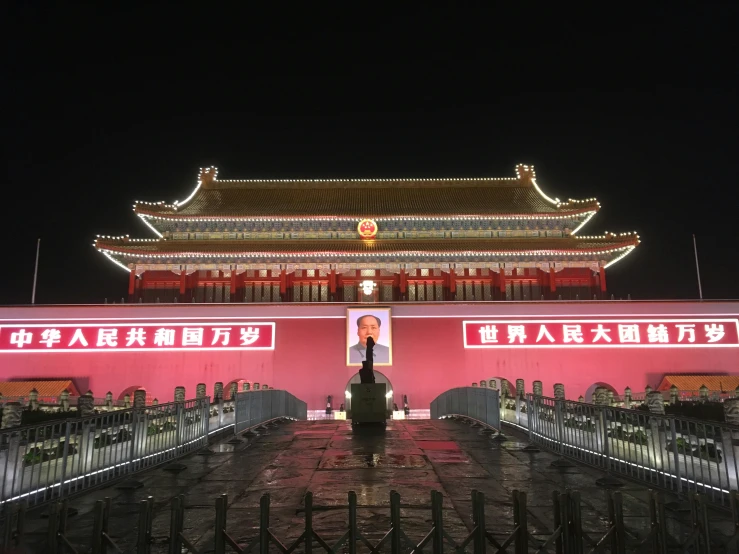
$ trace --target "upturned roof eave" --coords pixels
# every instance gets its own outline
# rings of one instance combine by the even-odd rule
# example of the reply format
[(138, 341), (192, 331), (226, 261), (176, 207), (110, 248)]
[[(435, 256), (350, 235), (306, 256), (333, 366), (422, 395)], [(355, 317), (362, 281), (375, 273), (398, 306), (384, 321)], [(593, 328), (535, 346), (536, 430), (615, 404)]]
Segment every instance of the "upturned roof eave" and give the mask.
[(249, 215), (227, 214), (183, 214), (174, 210), (162, 211), (156, 211), (143, 205), (134, 207), (134, 211), (138, 216), (153, 220), (152, 225), (157, 220), (186, 220), (195, 221), (200, 220), (217, 221), (221, 220), (226, 221), (273, 220), (277, 221), (310, 220), (322, 221), (327, 220), (334, 220), (357, 221), (367, 217), (378, 221), (395, 220), (430, 219), (551, 219), (565, 219), (569, 217), (594, 213), (600, 211), (600, 205), (596, 202), (574, 209), (549, 212), (499, 212), (468, 214), (439, 214), (416, 212), (418, 213), (403, 213), (380, 215), (373, 215), (369, 209), (367, 216), (348, 216), (344, 214), (331, 214), (313, 215), (308, 213), (291, 215)]
[[(466, 239), (443, 239), (426, 241), (422, 239), (373, 241), (368, 246), (393, 246), (397, 244), (398, 248), (365, 249), (369, 244), (361, 241), (346, 241), (347, 248), (325, 248), (327, 242), (335, 244), (345, 241), (324, 241), (317, 239), (302, 242), (303, 247), (310, 245), (310, 249), (275, 249), (276, 245), (285, 246), (292, 242), (251, 241), (183, 241), (147, 240), (133, 242), (127, 239), (117, 240), (97, 240), (94, 245), (100, 251), (130, 255), (166, 257), (233, 257), (258, 255), (279, 257), (294, 256), (368, 255), (381, 256), (425, 255), (430, 256), (458, 253), (462, 255), (543, 255), (554, 254), (571, 255), (596, 254), (637, 246), (640, 242), (637, 235), (627, 234), (618, 237), (595, 237), (548, 240), (565, 241), (571, 243), (558, 248), (544, 247), (548, 239), (535, 238), (529, 239), (487, 239), (483, 241)], [(531, 240), (531, 248), (505, 248), (507, 242), (519, 242)], [(603, 242), (587, 248), (578, 248), (577, 242)], [(486, 248), (469, 248), (482, 242), (493, 243)], [(225, 245), (236, 246), (235, 242), (240, 246), (232, 249), (221, 248)], [(159, 244), (166, 245), (168, 249), (157, 250)], [(176, 245), (182, 248), (171, 248)]]

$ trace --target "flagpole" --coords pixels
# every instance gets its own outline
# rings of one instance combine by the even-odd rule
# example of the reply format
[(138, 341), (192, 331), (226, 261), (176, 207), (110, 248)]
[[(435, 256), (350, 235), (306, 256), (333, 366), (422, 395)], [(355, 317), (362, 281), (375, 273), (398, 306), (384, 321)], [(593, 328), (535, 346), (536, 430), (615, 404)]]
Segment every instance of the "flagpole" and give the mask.
[(32, 295), (31, 304), (35, 304), (36, 287), (37, 283), (38, 267), (39, 262), (40, 242), (40, 237), (37, 241), (37, 247), (35, 265)]
[(697, 246), (695, 234), (693, 234), (694, 251), (697, 275), (698, 284), (699, 292), (699, 297), (701, 301), (703, 299), (701, 282), (699, 266), (698, 259)]

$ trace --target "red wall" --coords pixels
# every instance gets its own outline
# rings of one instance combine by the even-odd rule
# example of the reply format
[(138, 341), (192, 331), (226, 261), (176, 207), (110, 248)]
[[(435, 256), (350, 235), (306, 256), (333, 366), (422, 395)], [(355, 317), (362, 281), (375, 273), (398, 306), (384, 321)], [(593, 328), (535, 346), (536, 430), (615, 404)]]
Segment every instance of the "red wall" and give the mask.
[[(393, 366), (376, 368), (391, 380), (397, 404), (406, 393), (412, 408), (426, 408), (434, 397), (448, 388), (495, 377), (524, 378), (528, 392), (534, 379), (543, 381), (545, 394), (551, 395), (554, 382), (564, 382), (568, 398), (576, 398), (596, 382), (606, 382), (619, 391), (629, 385), (636, 393), (649, 384), (656, 388), (665, 373), (702, 373), (739, 374), (739, 348), (537, 349), (463, 349), (462, 319), (541, 317), (643, 316), (666, 317), (738, 317), (739, 302), (587, 302), (440, 304), (395, 304), (393, 308)], [(276, 322), (275, 350), (246, 352), (229, 351), (106, 353), (0, 353), (0, 380), (54, 378), (73, 378), (81, 391), (91, 389), (97, 398), (111, 390), (116, 398), (125, 388), (141, 385), (161, 401), (172, 400), (174, 386), (185, 385), (188, 398), (194, 397), (196, 383), (205, 382), (211, 395), (214, 382), (244, 379), (286, 389), (307, 402), (310, 410), (324, 408), (327, 394), (333, 395), (335, 409), (343, 400), (344, 387), (357, 368), (345, 366), (345, 305), (155, 305), (0, 307), (0, 324), (83, 319), (154, 318), (244, 318)]]

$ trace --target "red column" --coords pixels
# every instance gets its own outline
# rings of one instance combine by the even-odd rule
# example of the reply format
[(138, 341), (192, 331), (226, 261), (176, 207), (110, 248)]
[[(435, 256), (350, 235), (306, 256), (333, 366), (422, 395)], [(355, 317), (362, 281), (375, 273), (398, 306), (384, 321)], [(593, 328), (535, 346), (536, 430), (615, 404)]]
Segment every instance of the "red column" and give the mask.
[(407, 277), (404, 269), (401, 269), (400, 272), (399, 286), (401, 295), (406, 293), (407, 280)]
[(456, 291), (456, 274), (454, 269), (450, 269), (449, 276), (449, 289), (450, 293), (455, 293)]
[(606, 292), (606, 282), (605, 267), (600, 266), (599, 270), (600, 282), (600, 288), (602, 292)]
[(280, 293), (284, 295), (287, 291), (287, 274), (285, 269), (280, 270)]
[(183, 267), (181, 270), (180, 277), (180, 296), (184, 296), (186, 292), (186, 271)]
[(335, 294), (336, 292), (337, 285), (336, 272), (335, 268), (332, 268), (330, 272), (329, 279), (329, 290), (331, 294)]
[(230, 281), (230, 294), (232, 299), (234, 298), (236, 291), (236, 270), (232, 268), (231, 272)]
[(501, 295), (505, 295), (506, 291), (506, 283), (505, 270), (503, 266), (502, 267), (501, 265), (499, 274), (500, 278), (499, 284), (500, 288)]
[(130, 271), (129, 278), (129, 285), (128, 292), (130, 298), (133, 294), (134, 294), (136, 277), (135, 267)]
[(550, 287), (550, 291), (552, 292), (556, 292), (556, 283), (555, 270), (553, 266), (550, 266), (549, 273)]

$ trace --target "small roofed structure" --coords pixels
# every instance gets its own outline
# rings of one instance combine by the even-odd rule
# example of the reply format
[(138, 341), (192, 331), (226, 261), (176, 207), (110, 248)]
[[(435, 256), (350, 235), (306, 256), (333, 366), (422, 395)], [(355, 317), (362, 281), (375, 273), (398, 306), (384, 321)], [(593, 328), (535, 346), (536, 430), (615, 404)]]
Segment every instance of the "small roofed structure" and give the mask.
[(661, 391), (669, 390), (674, 385), (680, 391), (696, 391), (700, 390), (702, 386), (706, 386), (709, 391), (734, 392), (739, 386), (739, 375), (667, 375), (666, 374), (656, 390)]
[(70, 396), (76, 397), (80, 395), (72, 380), (41, 380), (37, 381), (10, 381), (0, 382), (0, 395), (3, 398), (28, 398), (33, 388), (38, 392), (38, 400), (42, 402), (48, 399), (57, 399), (64, 390), (68, 391)]

